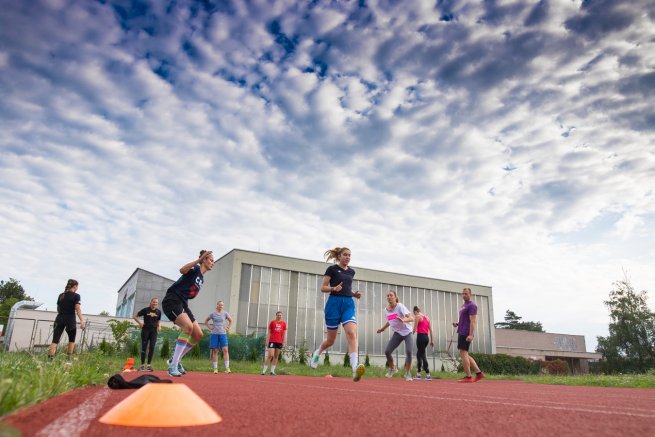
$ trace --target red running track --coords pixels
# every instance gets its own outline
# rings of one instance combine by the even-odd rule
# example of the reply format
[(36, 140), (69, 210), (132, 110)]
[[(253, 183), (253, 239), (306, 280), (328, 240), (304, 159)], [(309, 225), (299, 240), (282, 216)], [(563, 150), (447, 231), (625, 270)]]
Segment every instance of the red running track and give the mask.
[[(4, 418), (0, 422), (15, 427), (26, 436), (116, 436), (127, 437), (192, 435), (197, 436), (260, 436), (267, 435), (298, 436), (380, 436), (417, 434), (462, 436), (466, 435), (537, 436), (569, 435), (608, 436), (655, 436), (655, 390), (541, 385), (514, 381), (483, 380), (473, 384), (462, 384), (452, 380), (442, 380), (406, 382), (402, 379), (363, 379), (358, 384), (344, 378), (226, 374), (193, 372), (181, 378), (174, 378), (175, 382), (184, 383), (213, 407), (224, 419), (217, 425), (177, 428), (133, 428), (101, 424), (97, 420), (113, 406), (131, 394), (134, 390), (112, 390), (106, 387), (93, 387), (72, 391)], [(164, 372), (153, 372), (158, 376), (168, 378)], [(126, 379), (138, 376), (130, 373)]]

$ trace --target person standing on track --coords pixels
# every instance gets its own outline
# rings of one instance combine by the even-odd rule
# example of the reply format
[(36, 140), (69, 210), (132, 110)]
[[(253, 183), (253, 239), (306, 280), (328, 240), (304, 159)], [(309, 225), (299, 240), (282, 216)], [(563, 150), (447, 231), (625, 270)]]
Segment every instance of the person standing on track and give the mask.
[(179, 377), (186, 373), (180, 362), (183, 356), (187, 353), (199, 342), (203, 335), (200, 325), (188, 307), (188, 300), (195, 298), (200, 291), (204, 281), (204, 274), (213, 268), (214, 260), (212, 251), (202, 250), (198, 259), (191, 261), (180, 268), (181, 277), (173, 284), (169, 288), (162, 302), (162, 308), (165, 315), (179, 327), (182, 331), (176, 342), (173, 358), (169, 360), (168, 375), (175, 377)]
[(269, 364), (271, 364), (271, 368), (270, 375), (276, 375), (275, 370), (281, 350), (286, 340), (286, 335), (287, 329), (286, 322), (282, 320), (282, 311), (276, 311), (276, 318), (269, 323), (268, 330), (268, 337), (266, 341), (268, 352), (263, 369), (261, 373), (263, 376), (266, 372)]
[(430, 347), (434, 347), (433, 332), (429, 318), (421, 312), (419, 306), (414, 306), (413, 310), (415, 322), (413, 328), (413, 333), (416, 333), (417, 359), (417, 372), (414, 378), (416, 380), (421, 380), (421, 370), (423, 369), (425, 373), (425, 380), (429, 381), (432, 379), (429, 370), (426, 349), (429, 343)]
[(53, 334), (53, 339), (48, 351), (48, 359), (53, 360), (63, 331), (66, 330), (67, 335), (69, 340), (67, 354), (70, 358), (74, 351), (77, 328), (76, 330), (76, 314), (80, 321), (80, 326), (82, 330), (85, 328), (85, 321), (81, 311), (81, 301), (80, 296), (77, 292), (79, 284), (77, 280), (73, 279), (69, 279), (63, 293), (59, 294), (57, 301), (57, 315), (54, 323)]
[[(453, 323), (453, 327), (457, 327), (458, 337), (458, 346), (462, 363), (465, 373), (465, 377), (459, 380), (459, 382), (468, 383), (476, 382), (485, 377), (485, 375), (479, 368), (476, 362), (468, 353), (470, 345), (474, 337), (476, 325), (477, 313), (477, 305), (471, 299), (471, 288), (463, 288), (462, 295), (464, 302), (459, 311), (459, 321)], [(476, 375), (474, 379), (471, 374), (471, 368), (475, 371)]]
[(347, 337), (349, 358), (353, 372), (353, 381), (358, 382), (366, 371), (364, 364), (358, 364), (357, 322), (355, 312), (355, 304), (353, 297), (358, 299), (362, 296), (360, 290), (352, 292), (352, 284), (355, 272), (349, 265), (351, 257), (351, 250), (345, 247), (336, 247), (325, 252), (326, 261), (335, 260), (336, 263), (326, 269), (321, 287), (321, 292), (330, 294), (325, 305), (325, 323), (328, 331), (327, 336), (310, 360), (310, 366), (315, 369), (318, 365), (320, 354), (333, 345), (336, 339), (339, 324), (341, 324)]
[(221, 349), (224, 361), (225, 373), (231, 373), (229, 359), (229, 352), (228, 337), (227, 333), (231, 327), (232, 319), (230, 315), (224, 311), (224, 301), (217, 301), (216, 310), (211, 313), (205, 320), (205, 325), (211, 330), (209, 346), (212, 352), (213, 371), (214, 375), (218, 373), (218, 349)]
[[(158, 298), (152, 298), (149, 306), (140, 310), (133, 318), (139, 325), (141, 329), (141, 365), (138, 371), (154, 371), (151, 364), (157, 339), (157, 335), (160, 330), (161, 311), (157, 308), (159, 303)], [(145, 364), (146, 356), (147, 349), (147, 368)], [(139, 321), (139, 317), (143, 317), (143, 322)]]
[(389, 368), (385, 376), (390, 378), (398, 372), (393, 360), (392, 353), (401, 343), (405, 342), (405, 351), (406, 355), (405, 362), (405, 380), (409, 382), (412, 381), (411, 370), (413, 341), (413, 337), (412, 333), (413, 329), (412, 322), (415, 320), (410, 312), (400, 301), (395, 290), (389, 290), (386, 295), (388, 305), (384, 308), (384, 313), (387, 320), (383, 326), (376, 333), (382, 333), (387, 327), (391, 327), (393, 334), (386, 347), (385, 352)]

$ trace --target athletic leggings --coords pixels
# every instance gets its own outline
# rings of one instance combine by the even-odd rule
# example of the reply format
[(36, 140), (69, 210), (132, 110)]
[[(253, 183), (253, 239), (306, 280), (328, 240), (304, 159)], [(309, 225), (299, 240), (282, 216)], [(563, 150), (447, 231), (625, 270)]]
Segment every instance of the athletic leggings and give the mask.
[(388, 362), (393, 362), (392, 353), (403, 341), (405, 344), (405, 350), (406, 356), (405, 361), (405, 365), (411, 365), (412, 358), (413, 338), (412, 332), (404, 336), (396, 332), (394, 332), (386, 347), (385, 352)]
[(417, 360), (418, 372), (422, 372), (420, 371), (423, 370), (427, 373), (429, 373), (428, 363), (426, 351), (427, 346), (429, 343), (429, 335), (424, 333), (418, 333), (416, 342), (417, 348)]
[(148, 358), (147, 363), (151, 364), (152, 359), (157, 338), (157, 329), (148, 328), (144, 328), (141, 332), (142, 347), (141, 348), (141, 362), (143, 366), (146, 358), (146, 347), (148, 351)]

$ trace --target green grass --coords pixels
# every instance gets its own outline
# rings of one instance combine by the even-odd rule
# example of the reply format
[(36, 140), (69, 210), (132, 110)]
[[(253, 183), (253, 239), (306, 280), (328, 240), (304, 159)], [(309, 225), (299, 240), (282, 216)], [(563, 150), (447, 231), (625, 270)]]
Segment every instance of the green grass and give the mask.
[[(8, 414), (20, 408), (41, 402), (69, 390), (90, 385), (104, 385), (110, 376), (121, 371), (125, 362), (126, 356), (107, 356), (97, 352), (76, 355), (69, 362), (64, 354), (60, 354), (51, 362), (47, 360), (45, 354), (13, 353), (0, 353), (0, 417)], [(520, 380), (528, 383), (588, 386), (643, 388), (655, 388), (655, 372), (645, 375), (597, 375), (563, 376), (539, 375), (530, 376), (498, 375), (487, 375), (489, 380)], [(320, 365), (316, 370), (296, 363), (279, 363), (275, 371), (280, 375), (290, 375), (323, 377), (327, 376), (352, 378), (352, 371), (339, 363), (330, 366)], [(210, 372), (213, 367), (209, 358), (197, 358), (187, 357), (184, 361), (185, 368), (189, 371), (199, 371)], [(245, 361), (231, 362), (231, 370), (236, 373), (259, 374), (262, 368), (260, 363)], [(367, 367), (366, 378), (379, 378), (384, 377), (385, 368), (378, 366)], [(435, 372), (431, 376), (443, 379), (451, 379), (462, 378), (462, 374)], [(164, 359), (155, 359), (152, 364), (155, 370), (165, 370), (167, 367)], [(223, 362), (219, 357), (219, 371), (223, 370)], [(136, 356), (137, 366), (140, 360)]]
[(619, 387), (626, 388), (655, 388), (655, 374), (637, 375), (631, 374), (629, 375), (532, 375), (496, 375), (491, 377), (491, 379), (518, 380), (524, 381), (530, 383), (556, 385), (579, 386)]

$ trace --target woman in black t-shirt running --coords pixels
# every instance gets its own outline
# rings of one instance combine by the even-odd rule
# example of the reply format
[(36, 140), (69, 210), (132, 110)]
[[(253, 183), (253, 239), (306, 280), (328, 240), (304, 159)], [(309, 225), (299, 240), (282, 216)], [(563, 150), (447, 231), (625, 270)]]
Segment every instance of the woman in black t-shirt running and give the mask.
[(85, 328), (85, 322), (81, 310), (80, 297), (77, 292), (78, 288), (78, 281), (73, 279), (69, 279), (64, 292), (59, 295), (57, 301), (57, 315), (54, 324), (52, 343), (48, 350), (48, 358), (53, 359), (55, 354), (61, 337), (64, 330), (66, 330), (69, 340), (67, 352), (69, 356), (73, 353), (75, 344), (76, 332), (76, 323), (75, 314), (79, 318), (81, 330)]

